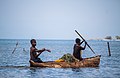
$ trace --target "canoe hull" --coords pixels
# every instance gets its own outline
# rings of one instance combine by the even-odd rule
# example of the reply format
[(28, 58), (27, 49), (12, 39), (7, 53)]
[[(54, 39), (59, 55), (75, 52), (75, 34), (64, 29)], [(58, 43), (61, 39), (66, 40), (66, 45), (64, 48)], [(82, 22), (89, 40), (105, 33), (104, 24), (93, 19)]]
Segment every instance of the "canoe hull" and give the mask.
[(44, 67), (57, 68), (74, 68), (87, 67), (98, 67), (100, 63), (100, 57), (101, 57), (99, 54), (98, 56), (87, 58), (84, 59), (84, 60), (77, 62), (67, 63), (69, 62), (56, 62), (54, 61), (50, 62), (36, 63), (34, 61), (30, 60), (30, 66), (33, 67)]

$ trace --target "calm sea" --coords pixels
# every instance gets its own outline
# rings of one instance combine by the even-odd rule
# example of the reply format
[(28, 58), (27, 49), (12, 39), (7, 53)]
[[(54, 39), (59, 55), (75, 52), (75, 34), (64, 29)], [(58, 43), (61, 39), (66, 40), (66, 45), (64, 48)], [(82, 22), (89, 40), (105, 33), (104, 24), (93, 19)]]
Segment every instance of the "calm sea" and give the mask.
[[(106, 41), (101, 41), (89, 40), (88, 42), (92, 48), (93, 48), (96, 53), (97, 54), (101, 55), (101, 59), (99, 67), (91, 68), (90, 67), (84, 68), (79, 68), (75, 69), (69, 68), (30, 68), (29, 65), (29, 49), (31, 45), (30, 44), (30, 40), (20, 39), (0, 39), (0, 78), (120, 78), (120, 41), (110, 41), (111, 55), (113, 56), (108, 56), (108, 52), (107, 43)], [(37, 40), (37, 48), (39, 49), (43, 48), (47, 48), (51, 50), (52, 51), (51, 53), (45, 52), (42, 53), (39, 57), (44, 61), (52, 61), (58, 59), (63, 55), (67, 53), (71, 53), (72, 54), (74, 42), (73, 40)], [(90, 50), (87, 46), (86, 50), (83, 51), (82, 56), (84, 58), (88, 57), (95, 56)], [(14, 53), (12, 55), (12, 53), (18, 41), (18, 45)]]

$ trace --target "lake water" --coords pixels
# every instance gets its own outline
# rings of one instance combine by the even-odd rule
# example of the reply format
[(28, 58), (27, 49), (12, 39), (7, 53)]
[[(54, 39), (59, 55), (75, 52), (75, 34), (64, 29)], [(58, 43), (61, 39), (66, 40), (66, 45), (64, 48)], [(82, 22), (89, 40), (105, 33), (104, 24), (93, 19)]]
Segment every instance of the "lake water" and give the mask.
[[(34, 68), (29, 67), (29, 49), (31, 45), (30, 44), (30, 40), (20, 39), (0, 39), (0, 78), (120, 78), (120, 41), (110, 41), (111, 55), (112, 56), (108, 56), (108, 52), (107, 43), (106, 41), (100, 41), (90, 40), (88, 41), (89, 45), (93, 48), (96, 53), (97, 54), (101, 55), (101, 59), (99, 67), (91, 68), (90, 67), (73, 69), (71, 68)], [(52, 52), (50, 53), (46, 52), (42, 53), (39, 57), (44, 61), (51, 61), (59, 59), (61, 56), (67, 53), (71, 53), (72, 54), (74, 42), (74, 40), (37, 40), (37, 48), (40, 49), (45, 47), (46, 48), (50, 49)], [(83, 58), (88, 57), (95, 56), (90, 50), (87, 46), (86, 50), (83, 51), (82, 56)], [(17, 48), (13, 54), (12, 53), (15, 47), (17, 42), (18, 42), (18, 44)]]

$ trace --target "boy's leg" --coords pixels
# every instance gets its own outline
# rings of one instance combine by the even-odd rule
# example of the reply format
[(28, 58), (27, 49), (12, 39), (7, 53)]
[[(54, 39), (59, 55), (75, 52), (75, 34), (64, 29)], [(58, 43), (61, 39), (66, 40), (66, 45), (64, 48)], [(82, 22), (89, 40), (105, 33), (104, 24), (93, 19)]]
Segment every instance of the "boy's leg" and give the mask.
[(38, 63), (42, 63), (43, 62), (39, 57), (38, 59)]
[(38, 63), (42, 63), (43, 61), (39, 58), (35, 59), (33, 61)]

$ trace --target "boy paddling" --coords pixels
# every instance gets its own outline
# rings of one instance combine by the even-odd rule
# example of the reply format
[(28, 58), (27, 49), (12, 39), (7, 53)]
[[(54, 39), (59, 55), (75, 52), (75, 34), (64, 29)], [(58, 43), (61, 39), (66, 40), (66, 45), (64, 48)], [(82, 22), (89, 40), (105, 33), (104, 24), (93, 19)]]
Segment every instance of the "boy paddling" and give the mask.
[[(82, 41), (78, 38), (77, 37), (75, 41), (76, 43), (73, 48), (73, 56), (77, 59), (81, 61), (82, 60), (83, 60), (82, 56), (81, 55), (81, 50), (85, 50), (86, 46), (87, 43), (84, 41), (80, 42)], [(84, 42), (85, 42), (85, 46), (83, 47), (80, 45)]]
[(39, 58), (37, 57), (43, 52), (45, 51), (52, 52), (48, 49), (42, 48), (44, 49), (39, 50), (35, 47), (36, 45), (36, 40), (34, 39), (33, 38), (30, 42), (32, 46), (30, 48), (30, 60), (34, 61), (35, 62), (42, 63), (42, 60)]

